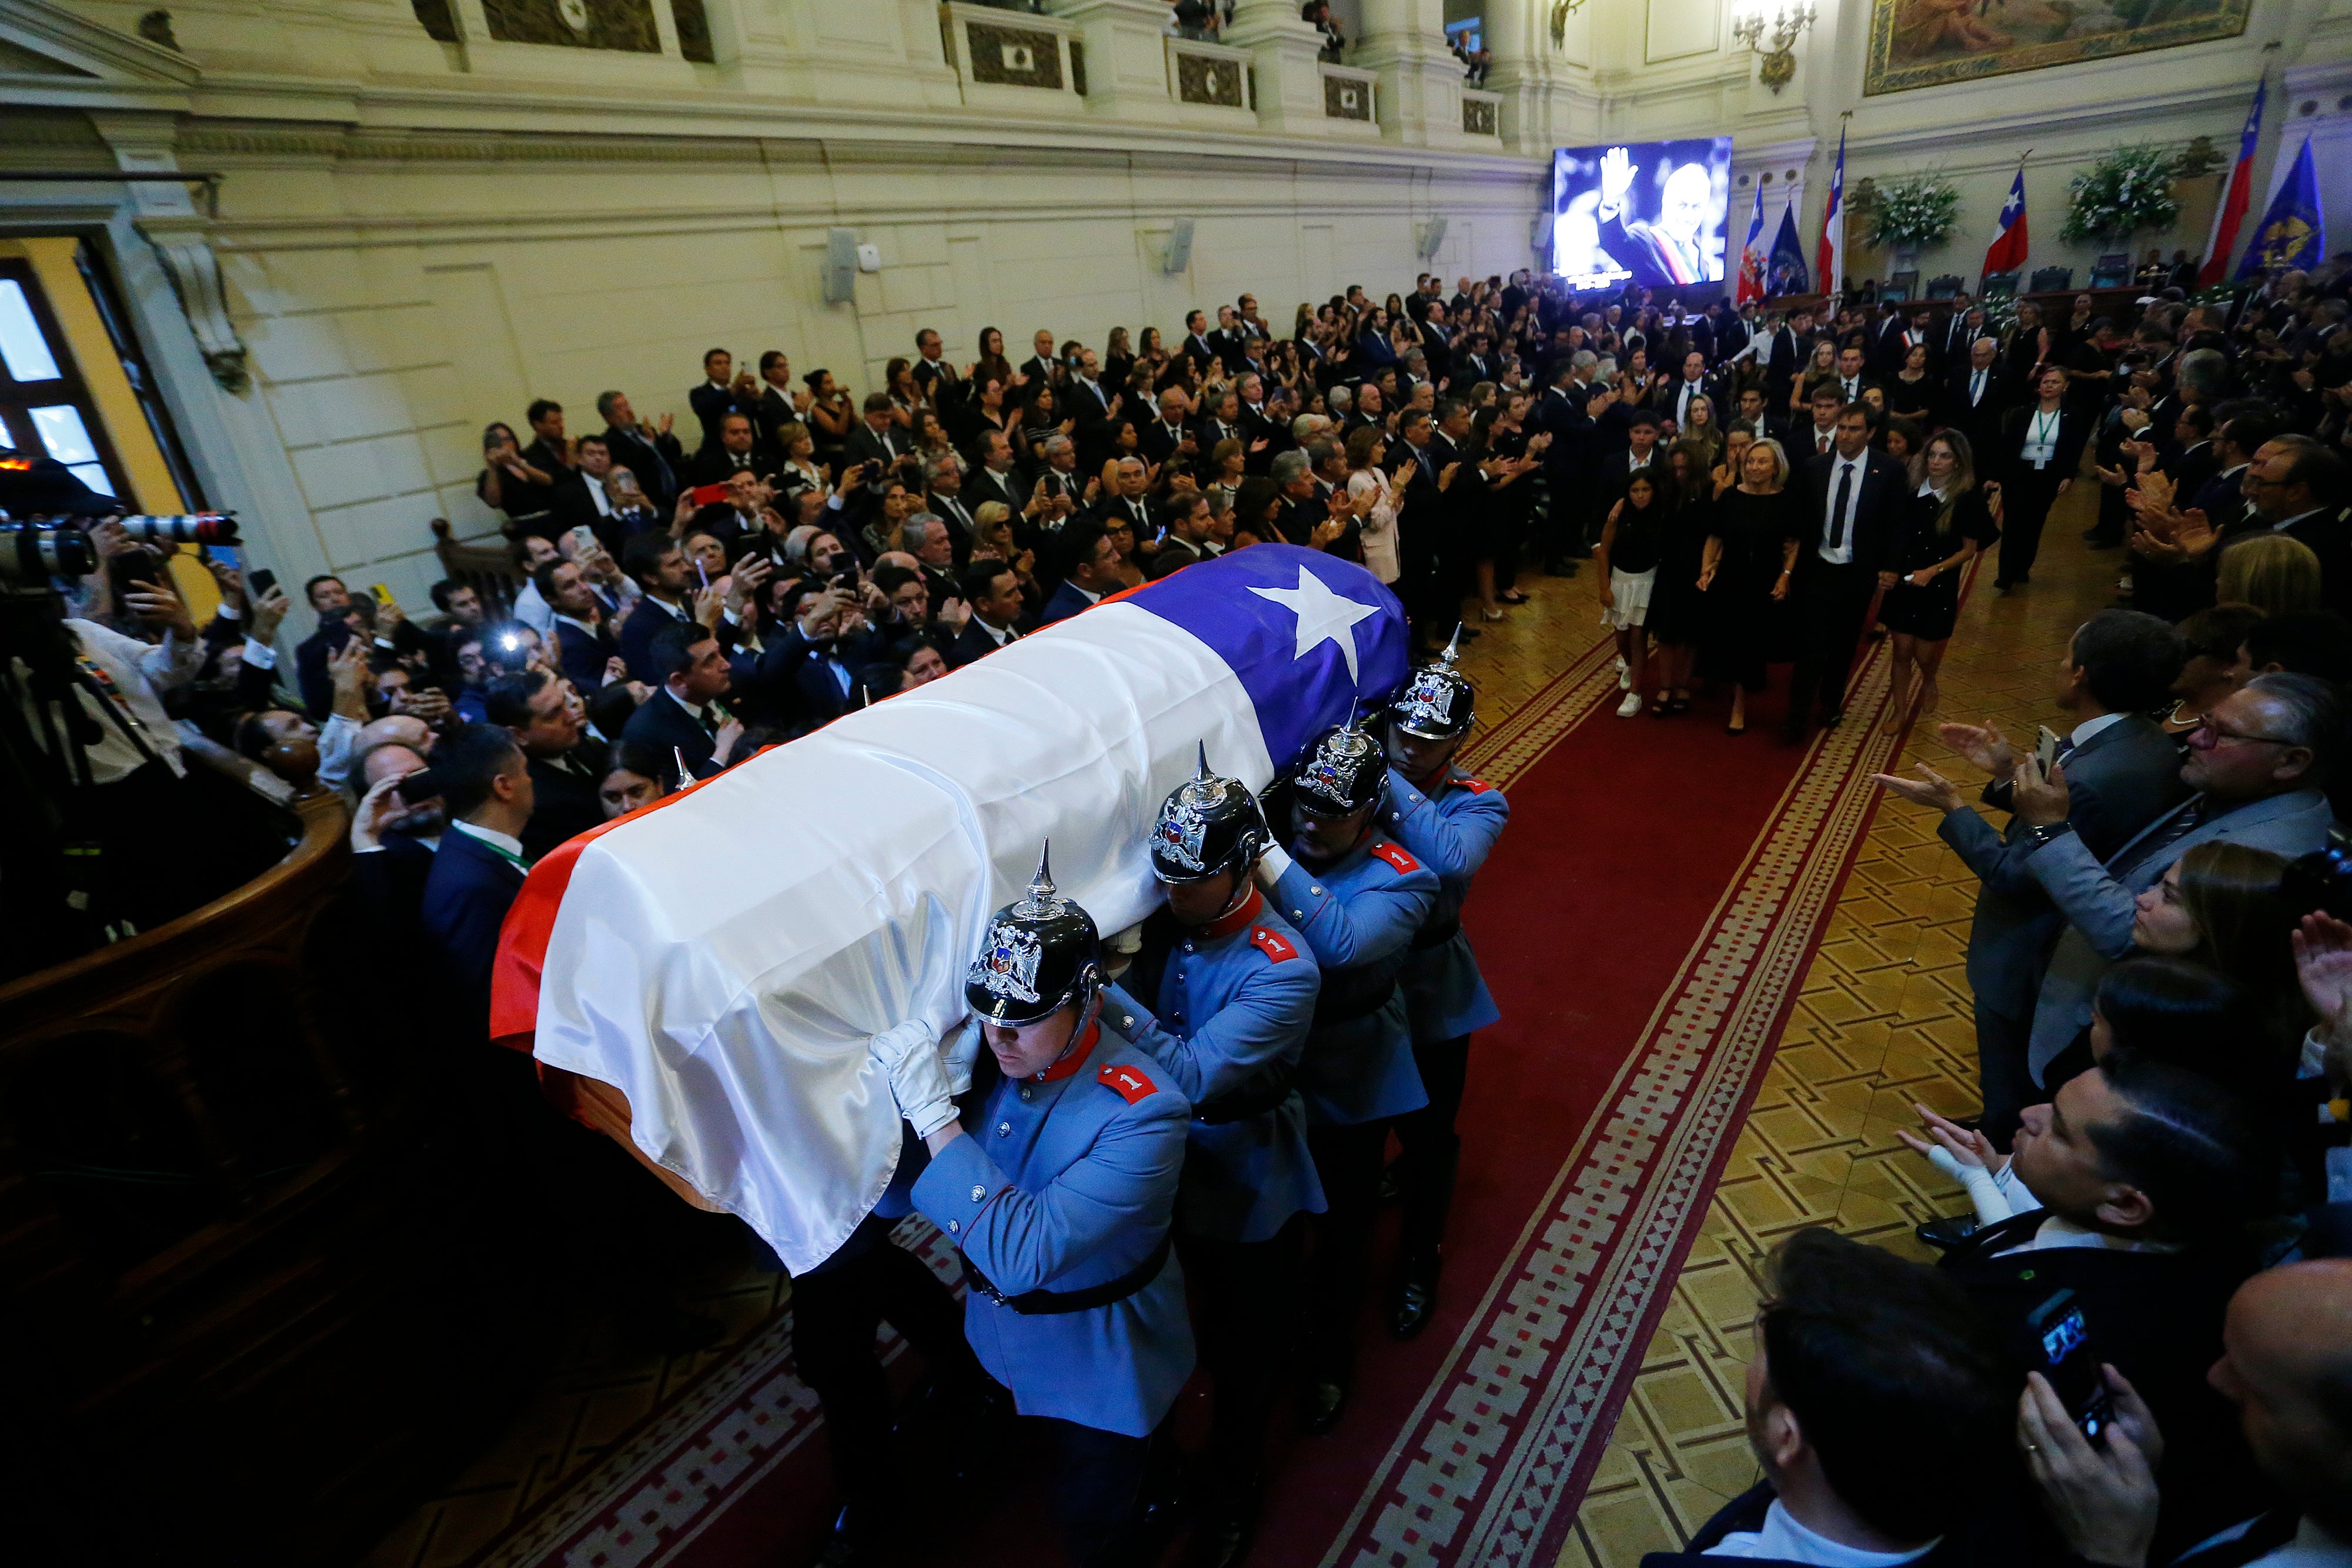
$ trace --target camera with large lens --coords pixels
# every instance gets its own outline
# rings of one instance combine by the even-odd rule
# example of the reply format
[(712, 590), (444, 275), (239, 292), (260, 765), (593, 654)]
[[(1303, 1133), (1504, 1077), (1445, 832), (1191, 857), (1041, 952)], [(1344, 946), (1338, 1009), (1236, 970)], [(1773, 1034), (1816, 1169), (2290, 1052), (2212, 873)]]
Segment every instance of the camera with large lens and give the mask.
[(97, 555), (86, 534), (78, 528), (46, 523), (20, 523), (8, 520), (0, 513), (0, 591), (46, 591), (54, 578), (79, 578), (97, 569)]
[[(206, 512), (167, 516), (127, 515), (111, 519), (133, 538), (149, 542), (235, 546), (240, 542), (234, 512)], [(92, 527), (98, 519), (76, 519), (76, 523)]]

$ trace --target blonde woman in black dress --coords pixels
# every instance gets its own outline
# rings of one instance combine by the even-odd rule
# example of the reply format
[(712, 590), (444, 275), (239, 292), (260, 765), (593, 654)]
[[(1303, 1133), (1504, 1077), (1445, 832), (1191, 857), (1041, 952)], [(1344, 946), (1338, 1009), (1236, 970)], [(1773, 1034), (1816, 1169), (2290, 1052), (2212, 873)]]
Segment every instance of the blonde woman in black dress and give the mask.
[(1699, 586), (1706, 595), (1706, 642), (1701, 659), (1705, 676), (1732, 683), (1733, 692), (1727, 733), (1745, 733), (1747, 695), (1766, 687), (1769, 643), (1776, 607), (1788, 599), (1802, 520), (1787, 488), (1790, 465), (1779, 441), (1762, 438), (1743, 454), (1740, 482), (1717, 497), (1703, 553)]
[(1999, 537), (2000, 485), (1979, 485), (1969, 443), (1961, 433), (1948, 430), (1928, 440), (1911, 467), (1918, 485), (1909, 511), (1899, 523), (1895, 583), (1883, 597), (1880, 618), (1889, 633), (1892, 685), (1899, 708), (1909, 706), (1914, 664), (1919, 673), (1918, 698), (1922, 716), (1934, 714), (1940, 699), (1937, 677), (1956, 622), (1961, 575), (1969, 561)]

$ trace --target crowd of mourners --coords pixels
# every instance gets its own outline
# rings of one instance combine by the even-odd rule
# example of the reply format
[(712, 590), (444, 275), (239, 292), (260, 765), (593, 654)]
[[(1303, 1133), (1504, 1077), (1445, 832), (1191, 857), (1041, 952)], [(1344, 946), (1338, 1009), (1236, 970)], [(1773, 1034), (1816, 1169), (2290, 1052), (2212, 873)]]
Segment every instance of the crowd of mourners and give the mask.
[[(863, 393), (778, 351), (706, 354), (681, 421), (604, 391), (588, 421), (547, 399), (485, 432), (478, 496), (502, 520), (514, 575), (436, 584), (430, 613), (322, 575), (289, 592), (215, 563), (222, 609), (200, 630), (143, 544), (105, 525), (70, 627), (146, 736), (94, 749), (97, 784), (158, 812), (198, 737), (351, 797), (360, 876), (394, 942), (445, 975), (467, 1030), (483, 1029), (502, 904), (452, 867), (451, 844), (518, 870), (578, 833), (1146, 582), (1232, 550), (1284, 543), (1358, 561), (1399, 595), (1423, 657), (1581, 576), (1620, 648), (1620, 716), (1672, 719), (1708, 700), (1735, 734), (1786, 663), (1785, 733), (1841, 723), (1856, 648), (1888, 638), (1898, 704), (1936, 711), (1938, 668), (1972, 565), (1990, 556), (1997, 591), (2027, 590), (2052, 507), (2076, 485), (2098, 489), (2086, 543), (2117, 550), (2117, 604), (2082, 624), (2053, 664), (2050, 724), (2033, 739), (1969, 723), (1940, 734), (1986, 780), (1884, 775), (1885, 787), (1942, 812), (1941, 834), (1981, 879), (1969, 948), (1984, 1107), (1964, 1121), (1927, 1113), (1912, 1145), (1967, 1187), (1974, 1212), (1922, 1228), (1937, 1268), (1810, 1232), (1773, 1254), (1746, 1396), (1748, 1435), (1767, 1478), (1692, 1542), (1691, 1553), (1839, 1565), (2074, 1559), (2110, 1565), (2352, 1563), (2352, 872), (2341, 836), (2352, 660), (2352, 347), (2344, 264), (2205, 304), (2167, 288), (2114, 316), (2001, 299), (1779, 308), (1652, 294), (1580, 299), (1524, 275), (1300, 304), (1279, 332), (1252, 298), (1089, 345), (1040, 329), (1017, 363), (993, 327), (958, 359), (928, 329)], [(640, 1301), (657, 1333), (695, 1331)]]

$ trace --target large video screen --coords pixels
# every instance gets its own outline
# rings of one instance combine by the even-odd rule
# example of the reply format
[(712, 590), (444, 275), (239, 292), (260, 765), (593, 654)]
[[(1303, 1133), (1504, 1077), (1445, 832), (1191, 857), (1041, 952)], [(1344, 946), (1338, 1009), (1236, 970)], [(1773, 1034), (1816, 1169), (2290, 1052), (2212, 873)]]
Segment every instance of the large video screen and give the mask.
[(1729, 136), (1557, 149), (1553, 174), (1554, 269), (1572, 289), (1604, 288), (1626, 283), (1656, 289), (1720, 283), (1726, 277), (1726, 238), (1732, 141)]

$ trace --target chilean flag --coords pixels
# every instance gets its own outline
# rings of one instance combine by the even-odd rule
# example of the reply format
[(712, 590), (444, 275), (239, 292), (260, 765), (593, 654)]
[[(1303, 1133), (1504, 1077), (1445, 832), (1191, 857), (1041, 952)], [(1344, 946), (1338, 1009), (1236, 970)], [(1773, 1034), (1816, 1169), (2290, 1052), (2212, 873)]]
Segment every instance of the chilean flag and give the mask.
[(1265, 545), (1194, 566), (1039, 632), (948, 676), (856, 713), (564, 844), (536, 864), (504, 925), (494, 972), (491, 1037), (625, 1095), (635, 1147), (713, 1207), (740, 1215), (796, 1273), (828, 1258), (882, 1196), (897, 1166), (902, 1129), (885, 1072), (867, 1059), (868, 1038), (902, 1019), (925, 1018), (944, 1038), (967, 1011), (961, 984), (990, 914), (1024, 888), (1049, 838), (1056, 883), (1109, 934), (1140, 920), (1160, 901), (1148, 862), (1148, 829), (1167, 793), (1192, 775), (1202, 742), (1212, 767), (1260, 789), (1319, 731), (1391, 693), (1409, 674), (1407, 622), (1396, 599), (1365, 570), (1316, 550)]
[(1760, 175), (1756, 179), (1755, 198), (1750, 221), (1740, 255), (1734, 303), (1741, 305), (1764, 298), (1766, 291), (1764, 279), (1767, 264), (1763, 238), (1762, 179)]
[(2242, 133), (2240, 154), (2229, 175), (2198, 278), (2200, 287), (2210, 287), (2221, 282), (2228, 276), (2228, 259), (2236, 243), (2250, 201), (2252, 171), (2267, 88), (2266, 77), (2261, 80)]
[(1840, 291), (1842, 280), (1842, 260), (1843, 238), (1843, 186), (1845, 154), (1845, 131), (1842, 125), (1840, 145), (1824, 210), (1822, 235), (1818, 243), (1814, 276), (1822, 293), (1833, 295)]
[(1986, 253), (1981, 271), (1984, 275), (2015, 272), (2024, 267), (2028, 256), (2028, 225), (2021, 160), (2000, 214), (1998, 234)]

